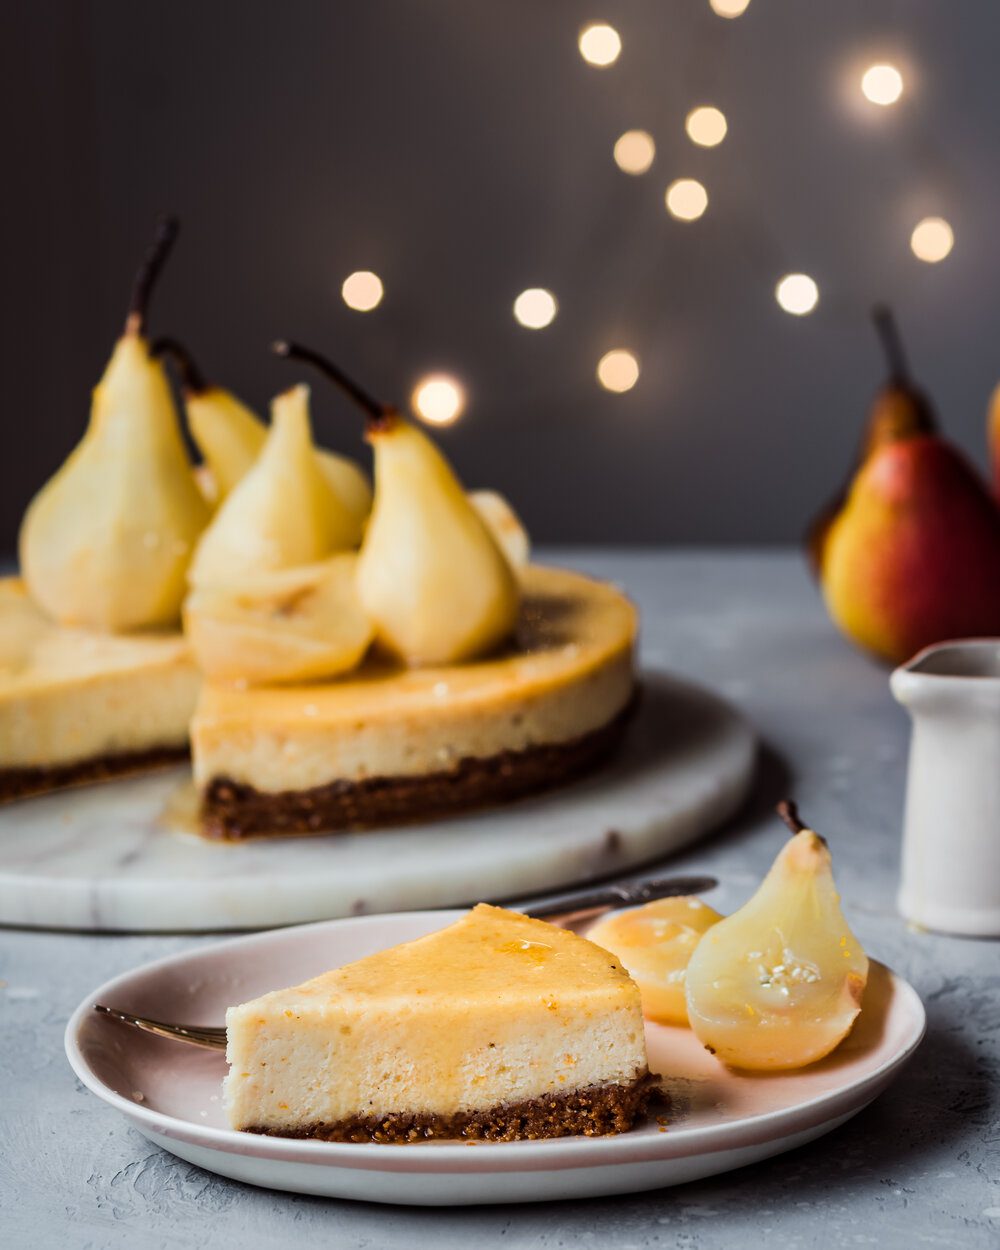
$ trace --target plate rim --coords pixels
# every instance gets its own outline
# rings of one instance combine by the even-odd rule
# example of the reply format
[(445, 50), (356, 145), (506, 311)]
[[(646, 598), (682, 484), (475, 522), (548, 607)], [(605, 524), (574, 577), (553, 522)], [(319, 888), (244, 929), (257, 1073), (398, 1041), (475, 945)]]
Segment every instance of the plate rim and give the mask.
[[(203, 1125), (130, 1101), (106, 1084), (90, 1066), (80, 1045), (80, 1033), (96, 1002), (105, 1000), (136, 977), (230, 949), (265, 944), (291, 932), (298, 934), (344, 926), (367, 927), (400, 919), (440, 918), (442, 928), (467, 912), (468, 908), (447, 908), (344, 917), (232, 937), (150, 960), (108, 979), (85, 996), (69, 1016), (63, 1037), (68, 1063), (83, 1086), (142, 1130), (144, 1125), (161, 1137), (183, 1140), (204, 1149), (280, 1162), (395, 1172), (478, 1172), (540, 1170), (642, 1163), (707, 1154), (770, 1140), (837, 1118), (849, 1108), (857, 1112), (881, 1092), (896, 1071), (907, 1063), (926, 1036), (927, 1012), (917, 991), (906, 979), (875, 959), (869, 961), (887, 971), (895, 992), (901, 992), (915, 1015), (916, 1026), (906, 1043), (861, 1079), (792, 1105), (720, 1124), (690, 1127), (639, 1137), (628, 1134), (505, 1142), (443, 1141), (423, 1144), (432, 1149), (415, 1150), (413, 1143), (333, 1142), (241, 1133), (235, 1129)], [(808, 1124), (788, 1124), (807, 1115)]]

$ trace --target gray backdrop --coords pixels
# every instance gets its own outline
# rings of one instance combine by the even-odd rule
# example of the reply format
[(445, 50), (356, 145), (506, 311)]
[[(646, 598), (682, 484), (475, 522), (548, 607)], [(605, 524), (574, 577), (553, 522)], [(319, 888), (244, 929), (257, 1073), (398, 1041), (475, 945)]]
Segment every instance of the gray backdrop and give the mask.
[[(209, 373), (260, 406), (292, 376), (264, 347), (274, 335), (295, 335), (326, 349), (386, 397), (406, 398), (414, 377), (436, 365), (459, 373), (471, 392), (467, 416), (441, 438), (469, 485), (493, 484), (509, 494), (542, 540), (788, 542), (844, 471), (881, 367), (865, 313), (876, 297), (896, 303), (913, 357), (955, 438), (982, 459), (984, 401), (999, 375), (1000, 74), (996, 73), (1000, 7), (994, 0), (753, 0), (744, 18), (724, 22), (701, 0), (355, 0), (173, 0), (169, 5), (123, 0), (6, 0), (0, 8), (5, 133), (0, 549), (11, 549), (22, 507), (82, 431), (92, 386), (118, 330), (133, 269), (159, 210), (177, 209), (185, 231), (155, 306), (152, 329), (188, 339)], [(886, 56), (901, 63), (909, 91), (896, 109), (861, 108), (856, 82), (865, 63)], [(956, 230), (955, 253), (938, 267), (919, 264), (907, 248), (911, 225), (925, 213), (943, 213)], [(625, 47), (617, 66), (600, 72), (584, 64), (575, 47), (579, 27), (597, 16), (617, 25)], [(602, 393), (593, 380), (597, 357), (624, 344), (642, 358), (640, 384), (624, 397)], [(702, 178), (712, 199), (702, 221), (683, 226), (663, 211), (663, 188), (681, 174)], [(660, 145), (651, 173), (629, 179), (611, 161), (614, 138), (631, 126), (651, 130)], [(821, 284), (820, 308), (802, 320), (781, 313), (772, 296), (777, 277), (802, 268)], [(539, 333), (517, 327), (509, 309), (518, 290), (550, 286), (562, 304), (556, 323)], [(316, 421), (322, 437), (344, 449), (358, 445), (358, 415), (317, 384)], [(338, 297), (344, 275), (370, 266), (383, 276), (388, 296), (376, 314), (349, 313)], [(682, 132), (687, 109), (710, 101), (728, 114), (730, 135), (715, 151), (695, 149)]]

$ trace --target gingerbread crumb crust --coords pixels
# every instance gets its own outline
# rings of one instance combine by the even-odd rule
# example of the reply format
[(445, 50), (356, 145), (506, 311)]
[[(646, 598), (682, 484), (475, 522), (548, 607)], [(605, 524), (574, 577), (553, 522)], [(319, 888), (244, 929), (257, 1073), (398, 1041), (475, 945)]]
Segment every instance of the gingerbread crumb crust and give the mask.
[(504, 1142), (572, 1136), (601, 1136), (627, 1132), (644, 1115), (656, 1085), (647, 1070), (628, 1084), (597, 1085), (517, 1102), (499, 1104), (485, 1110), (446, 1115), (394, 1112), (379, 1116), (357, 1116), (331, 1123), (319, 1122), (288, 1130), (248, 1125), (244, 1131), (262, 1135), (341, 1142), (406, 1144), (435, 1139), (450, 1139)]
[(0, 768), (0, 802), (7, 802), (64, 788), (100, 782), (133, 773), (139, 773), (185, 762), (190, 758), (187, 745), (179, 746), (163, 746), (140, 751), (115, 753), (62, 765)]
[(415, 776), (378, 777), (357, 781), (344, 780), (301, 791), (264, 792), (224, 777), (210, 780), (202, 796), (200, 830), (206, 838), (235, 841), (249, 838), (339, 832), (412, 822), (501, 803), (563, 784), (593, 769), (617, 749), (638, 701), (635, 695), (626, 707), (604, 726), (563, 743), (535, 746), (522, 751), (506, 751), (487, 758), (464, 758), (451, 770)]

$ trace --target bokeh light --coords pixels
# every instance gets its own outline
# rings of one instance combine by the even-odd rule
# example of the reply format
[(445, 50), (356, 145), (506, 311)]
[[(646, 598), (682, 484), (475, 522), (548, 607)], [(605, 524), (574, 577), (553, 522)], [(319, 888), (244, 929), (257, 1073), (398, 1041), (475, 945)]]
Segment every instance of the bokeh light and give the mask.
[(341, 292), (344, 303), (353, 310), (364, 312), (370, 311), (377, 307), (384, 295), (383, 283), (376, 273), (369, 271), (357, 271), (350, 274), (343, 282)]
[(523, 327), (535, 329), (543, 328), (549, 325), (555, 317), (558, 309), (557, 301), (550, 291), (542, 288), (530, 288), (521, 292), (514, 302), (513, 309), (515, 318)]
[(743, 14), (749, 5), (750, 0), (709, 0), (710, 6), (717, 15), (726, 18), (736, 18)]
[(891, 105), (898, 101), (903, 91), (903, 81), (901, 73), (894, 65), (886, 63), (873, 64), (865, 70), (861, 80), (861, 91), (870, 102), (883, 107)]
[(452, 424), (462, 415), (466, 402), (465, 390), (459, 381), (446, 373), (435, 373), (426, 376), (418, 381), (412, 393), (411, 402), (412, 408), (421, 419), (429, 424), (442, 426)]
[(614, 159), (621, 170), (632, 175), (641, 175), (649, 169), (655, 157), (655, 143), (651, 135), (642, 130), (631, 130), (622, 134), (616, 142), (614, 149)]
[(714, 147), (721, 143), (726, 135), (728, 127), (725, 116), (718, 108), (711, 106), (700, 106), (691, 111), (686, 118), (685, 127), (688, 136), (695, 144), (705, 147)]
[(946, 258), (952, 250), (954, 243), (954, 235), (951, 225), (942, 217), (927, 217), (920, 221), (913, 230), (910, 241), (912, 251), (917, 258), (928, 263), (936, 263)]
[(623, 393), (631, 389), (637, 382), (640, 370), (637, 358), (631, 351), (624, 349), (615, 349), (606, 353), (598, 362), (596, 373), (600, 384), (606, 389), (615, 393)]
[(667, 209), (675, 218), (685, 221), (692, 221), (701, 217), (707, 209), (708, 197), (705, 187), (697, 180), (684, 178), (675, 181), (666, 189), (665, 202)]
[(594, 66), (603, 68), (615, 63), (621, 51), (621, 40), (617, 30), (605, 23), (593, 23), (584, 28), (579, 35), (578, 46), (583, 59)]
[(802, 273), (793, 273), (784, 276), (778, 283), (775, 289), (775, 295), (778, 303), (783, 310), (791, 314), (799, 316), (811, 313), (818, 303), (819, 291), (816, 282), (809, 276)]

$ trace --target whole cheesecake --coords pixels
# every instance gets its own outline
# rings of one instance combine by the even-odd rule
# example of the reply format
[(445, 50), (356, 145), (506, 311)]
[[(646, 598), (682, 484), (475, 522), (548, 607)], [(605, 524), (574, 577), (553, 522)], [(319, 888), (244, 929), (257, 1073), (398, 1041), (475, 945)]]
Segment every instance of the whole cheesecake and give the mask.
[(640, 994), (615, 957), (575, 934), (513, 912), (482, 904), (444, 930), (368, 957), (289, 989), (275, 991), (227, 1011), (228, 1073), (224, 1086), (225, 1107), (233, 1128), (258, 1133), (329, 1140), (404, 1143), (430, 1138), (516, 1139), (616, 1133), (629, 1130), (644, 1111), (650, 1091)]
[(634, 651), (638, 618), (632, 603), (613, 586), (564, 570), (529, 565), (521, 572), (523, 593), (516, 635), (503, 652), (475, 662), (414, 670), (374, 657), (344, 678), (303, 686), (243, 688), (205, 683), (191, 725), (194, 778), (200, 795), (204, 834), (229, 839), (350, 829), (433, 816), (510, 799), (559, 784), (594, 767), (617, 746), (635, 701)]
[(182, 760), (187, 756), (188, 725), (202, 680), (181, 633), (103, 634), (55, 624), (37, 607), (18, 578), (0, 579), (0, 800), (8, 800)]

